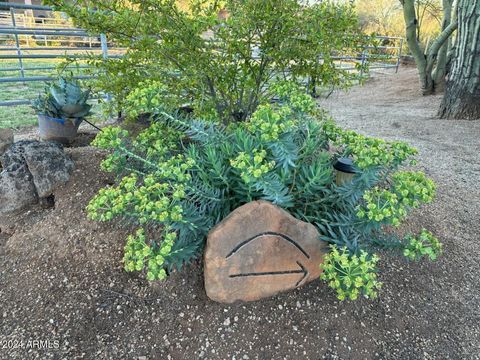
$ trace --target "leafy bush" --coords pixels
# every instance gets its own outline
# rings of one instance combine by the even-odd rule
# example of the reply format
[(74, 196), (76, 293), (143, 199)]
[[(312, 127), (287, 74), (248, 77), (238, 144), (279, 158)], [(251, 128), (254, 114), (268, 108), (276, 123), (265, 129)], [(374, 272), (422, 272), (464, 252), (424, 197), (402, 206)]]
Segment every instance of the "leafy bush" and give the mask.
[[(369, 138), (337, 127), (317, 108), (311, 97), (290, 83), (279, 83), (273, 90), (280, 100), (274, 104), (262, 104), (247, 122), (231, 124), (227, 126), (176, 116), (160, 110), (154, 115), (156, 122), (132, 141), (121, 128), (106, 128), (95, 140), (95, 145), (113, 151), (102, 164), (103, 168), (119, 174), (119, 184), (101, 190), (88, 206), (90, 217), (104, 222), (120, 216), (140, 225), (141, 231), (128, 239), (124, 260), (126, 271), (139, 271), (147, 267), (147, 278), (152, 279), (164, 278), (168, 269), (179, 268), (201, 254), (208, 231), (236, 208), (252, 200), (265, 199), (287, 210), (299, 219), (315, 224), (322, 234), (321, 238), (336, 246), (324, 266), (328, 279), (333, 280), (340, 297), (354, 298), (361, 293), (372, 297), (377, 284), (372, 273), (377, 258), (363, 253), (377, 246), (398, 248), (411, 258), (412, 252), (431, 255), (436, 244), (421, 234), (424, 248), (429, 240), (433, 250), (424, 250), (411, 240), (399, 239), (391, 232), (384, 232), (384, 226), (397, 225), (405, 218), (407, 211), (433, 199), (436, 187), (420, 172), (397, 171), (400, 165), (413, 158), (416, 151), (406, 144)], [(350, 154), (360, 166), (352, 182), (339, 186), (335, 184), (332, 164), (336, 158)], [(347, 271), (365, 282), (353, 289), (340, 273)]]
[[(113, 95), (118, 103), (123, 107), (129, 94), (143, 88), (142, 82), (147, 81), (177, 98), (177, 103), (193, 105), (198, 114), (208, 114), (213, 118), (221, 118), (224, 122), (247, 119), (256, 109), (259, 104), (271, 99), (269, 84), (275, 80), (287, 78), (301, 84), (308, 76), (312, 91), (314, 85), (346, 87), (358, 78), (358, 73), (340, 69), (335, 66), (335, 56), (340, 54), (355, 57), (363, 51), (366, 39), (358, 30), (357, 18), (352, 6), (330, 2), (322, 2), (309, 6), (302, 6), (298, 0), (230, 0), (218, 1), (196, 0), (189, 1), (187, 6), (179, 6), (176, 0), (107, 0), (103, 1), (81, 0), (73, 2), (62, 0), (47, 0), (46, 3), (69, 13), (78, 25), (96, 34), (106, 33), (110, 41), (128, 50), (121, 59), (92, 59), (93, 63), (103, 71), (98, 72), (98, 84), (103, 91)], [(227, 9), (229, 16), (218, 16), (221, 9)]]

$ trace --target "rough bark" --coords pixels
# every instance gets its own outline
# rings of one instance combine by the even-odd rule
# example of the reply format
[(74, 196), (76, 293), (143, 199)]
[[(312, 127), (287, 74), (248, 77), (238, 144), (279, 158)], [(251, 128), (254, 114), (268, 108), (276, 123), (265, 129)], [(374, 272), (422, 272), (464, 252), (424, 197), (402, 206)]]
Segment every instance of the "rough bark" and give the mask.
[[(447, 71), (448, 53), (451, 47), (452, 41), (452, 37), (450, 36), (447, 41), (443, 44), (438, 52), (437, 61), (435, 68), (432, 73), (432, 77), (435, 85), (435, 92), (443, 92), (445, 88), (445, 84)], [(443, 11), (442, 32), (445, 31), (452, 22), (452, 6), (453, 0), (443, 0), (442, 3), (443, 7)]]
[[(446, 61), (448, 49), (448, 40), (457, 28), (457, 22), (452, 20), (451, 16), (452, 6), (452, 0), (443, 0), (447, 5), (444, 9), (444, 17), (443, 30), (439, 36), (434, 42), (426, 55), (420, 44), (417, 31), (418, 20), (415, 5), (415, 0), (400, 0), (403, 7), (404, 18), (406, 26), (406, 37), (408, 45), (416, 63), (418, 69), (421, 88), (424, 95), (429, 95), (434, 93), (436, 89), (436, 84), (435, 80), (444, 81), (446, 65)], [(435, 65), (439, 66), (437, 71)]]
[(415, 60), (418, 69), (421, 87), (423, 93), (427, 92), (431, 87), (433, 91), (433, 85), (431, 77), (426, 72), (427, 60), (424, 53), (419, 44), (417, 30), (417, 20), (414, 0), (401, 0), (403, 7), (404, 18), (406, 26), (406, 39), (410, 50)]
[(449, 74), (444, 98), (439, 112), (441, 117), (445, 118), (468, 119), (480, 119), (480, 0), (459, 0), (457, 14), (459, 26), (458, 33), (456, 38), (454, 59), (452, 68)]

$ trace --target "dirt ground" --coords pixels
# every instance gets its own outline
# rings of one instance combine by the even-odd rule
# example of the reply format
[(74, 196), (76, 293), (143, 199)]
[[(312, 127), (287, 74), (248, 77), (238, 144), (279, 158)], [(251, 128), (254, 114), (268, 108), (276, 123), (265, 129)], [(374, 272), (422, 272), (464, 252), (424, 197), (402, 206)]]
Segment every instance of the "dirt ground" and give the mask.
[[(173, 274), (166, 282), (150, 284), (140, 276), (124, 273), (121, 262), (125, 237), (132, 229), (121, 225), (95, 223), (86, 219), (85, 206), (98, 189), (113, 181), (97, 169), (103, 153), (88, 146), (88, 134), (83, 135), (77, 147), (66, 149), (77, 164), (70, 183), (55, 193), (55, 207), (50, 209), (37, 208), (18, 214), (0, 218), (0, 359), (316, 359), (480, 359), (480, 241), (480, 157), (479, 152), (480, 122), (439, 120), (434, 116), (441, 97), (422, 98), (416, 88), (416, 73), (407, 67), (398, 74), (377, 75), (363, 87), (354, 88), (348, 93), (338, 92), (320, 103), (343, 125), (366, 134), (408, 141), (420, 150), (420, 167), (438, 183), (438, 196), (436, 202), (412, 215), (406, 226), (406, 230), (417, 231), (424, 227), (435, 233), (444, 242), (445, 254), (436, 262), (410, 262), (383, 252), (380, 277), (385, 284), (378, 299), (339, 303), (324, 283), (316, 281), (298, 290), (254, 303), (225, 305), (212, 302), (205, 296), (200, 261), (181, 274)], [(32, 341), (41, 341), (51, 349), (40, 348)]]

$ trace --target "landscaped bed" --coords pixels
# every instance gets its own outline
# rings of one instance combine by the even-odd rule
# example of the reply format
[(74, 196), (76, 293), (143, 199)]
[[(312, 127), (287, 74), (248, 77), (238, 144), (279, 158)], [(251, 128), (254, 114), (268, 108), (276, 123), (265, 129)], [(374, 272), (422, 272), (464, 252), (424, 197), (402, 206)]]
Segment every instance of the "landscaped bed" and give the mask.
[(430, 358), (475, 359), (480, 341), (479, 317), (480, 290), (476, 276), (480, 269), (476, 259), (480, 253), (478, 242), (479, 194), (476, 190), (479, 173), (478, 143), (479, 125), (471, 122), (438, 120), (434, 116), (438, 98), (422, 98), (412, 89), (417, 79), (414, 71), (407, 69), (398, 74), (376, 77), (363, 87), (346, 94), (339, 92), (320, 104), (337, 118), (340, 125), (374, 136), (407, 141), (418, 148), (421, 168), (437, 182), (437, 201), (411, 214), (401, 231), (415, 233), (424, 228), (432, 229), (444, 244), (444, 254), (435, 262), (411, 262), (402, 257), (394, 257), (387, 251), (380, 252), (379, 278), (384, 284), (376, 300), (361, 299), (354, 302), (338, 302), (334, 292), (322, 282), (316, 281), (297, 290), (253, 303), (219, 304), (208, 299), (204, 291), (201, 262), (197, 261), (185, 271), (171, 274), (167, 281), (150, 283), (141, 275), (126, 273), (122, 265), (124, 239), (137, 228), (118, 223), (104, 224), (88, 220), (85, 207), (99, 189), (113, 183), (113, 178), (98, 170), (99, 162), (107, 153), (89, 146), (66, 148), (77, 164), (69, 183), (55, 193), (55, 209), (34, 208), (15, 216), (3, 216), (0, 220), (0, 263), (2, 282), (0, 301), (2, 308), (2, 335), (10, 334), (2, 340), (50, 340), (55, 348), (43, 350), (2, 349), (2, 357), (25, 358), (132, 358), (217, 359), (338, 358), (347, 359)]

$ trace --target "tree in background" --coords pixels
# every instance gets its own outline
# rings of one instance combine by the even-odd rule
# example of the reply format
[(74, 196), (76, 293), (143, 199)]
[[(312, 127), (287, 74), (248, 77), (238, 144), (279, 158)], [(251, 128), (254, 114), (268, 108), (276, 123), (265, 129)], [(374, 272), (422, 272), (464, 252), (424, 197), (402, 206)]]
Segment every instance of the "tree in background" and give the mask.
[(403, 22), (401, 18), (401, 4), (396, 0), (357, 0), (355, 4), (357, 11), (359, 15), (359, 19), (362, 30), (388, 36), (398, 36), (402, 34), (404, 29)]
[(455, 43), (452, 68), (449, 72), (445, 95), (440, 110), (440, 115), (444, 118), (473, 119), (480, 119), (480, 0), (458, 0), (458, 6), (457, 13), (459, 25)]
[[(358, 13), (361, 29), (367, 33), (376, 33), (380, 35), (395, 36), (404, 36), (405, 30), (405, 24), (403, 18), (402, 4), (397, 0), (356, 0), (354, 3)], [(428, 48), (431, 39), (437, 37), (440, 31), (442, 17), (441, 0), (415, 0), (415, 7), (418, 15), (417, 32), (417, 36), (423, 47)]]
[(442, 0), (443, 12), (442, 31), (429, 48), (427, 49), (423, 47), (420, 41), (418, 27), (419, 29), (418, 7), (415, 0), (399, 0), (403, 8), (404, 19), (406, 28), (406, 37), (409, 48), (415, 60), (419, 73), (421, 87), (423, 95), (429, 95), (437, 91), (443, 90), (447, 71), (448, 52), (450, 45), (450, 37), (457, 28), (458, 24), (456, 19), (453, 15), (453, 0)]

